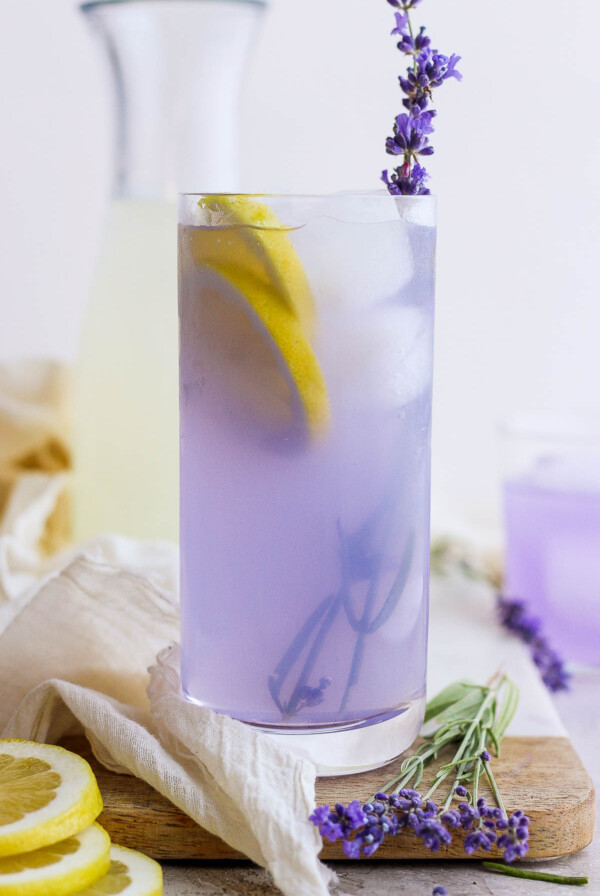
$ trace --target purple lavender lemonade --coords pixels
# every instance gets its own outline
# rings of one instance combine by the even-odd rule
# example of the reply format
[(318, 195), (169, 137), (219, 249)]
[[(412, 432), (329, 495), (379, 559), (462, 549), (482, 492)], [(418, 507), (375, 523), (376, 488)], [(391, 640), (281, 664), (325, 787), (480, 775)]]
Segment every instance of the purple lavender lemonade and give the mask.
[(274, 731), (341, 731), (400, 716), (423, 700), (425, 681), (429, 540), (430, 436), (435, 227), (433, 199), (380, 194), (342, 195), (330, 197), (182, 197), (179, 234), (180, 292), (181, 540), (182, 682), (188, 698), (234, 717)]
[(504, 491), (506, 539), (506, 595), (526, 601), (529, 611), (542, 620), (544, 633), (557, 651), (568, 659), (596, 665), (600, 664), (600, 458), (545, 458), (531, 472), (507, 482)]

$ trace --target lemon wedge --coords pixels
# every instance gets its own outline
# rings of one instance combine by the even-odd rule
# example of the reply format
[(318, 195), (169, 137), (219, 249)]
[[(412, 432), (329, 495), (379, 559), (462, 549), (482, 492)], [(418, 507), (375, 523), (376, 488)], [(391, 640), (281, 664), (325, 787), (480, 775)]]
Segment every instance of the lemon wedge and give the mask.
[(27, 853), (0, 858), (0, 896), (69, 896), (93, 884), (107, 873), (110, 867), (110, 837), (99, 824), (94, 823), (79, 834), (56, 843)]
[(65, 839), (89, 826), (102, 810), (102, 799), (92, 770), (84, 759), (60, 747), (19, 740), (0, 740), (0, 857), (28, 852)]
[(163, 879), (161, 866), (155, 861), (136, 851), (112, 844), (110, 851), (110, 868), (107, 874), (91, 886), (82, 891), (78, 896), (136, 896), (160, 896), (163, 892)]
[(192, 254), (196, 264), (207, 265), (226, 276), (240, 273), (272, 286), (277, 300), (288, 308), (308, 333), (314, 324), (314, 304), (310, 285), (302, 264), (289, 236), (289, 231), (267, 205), (250, 196), (221, 195), (201, 198), (199, 206), (210, 215), (210, 227), (192, 230), (191, 241)]
[(202, 399), (213, 416), (225, 417), (248, 430), (253, 429), (267, 438), (274, 437), (303, 441), (324, 431), (329, 418), (329, 405), (326, 386), (317, 360), (299, 322), (290, 309), (280, 302), (273, 288), (259, 283), (244, 271), (232, 270), (226, 276), (210, 268), (197, 271), (197, 280), (189, 280), (190, 297), (182, 303), (181, 322), (183, 338), (189, 350), (183, 352), (182, 368), (184, 382), (202, 383)]

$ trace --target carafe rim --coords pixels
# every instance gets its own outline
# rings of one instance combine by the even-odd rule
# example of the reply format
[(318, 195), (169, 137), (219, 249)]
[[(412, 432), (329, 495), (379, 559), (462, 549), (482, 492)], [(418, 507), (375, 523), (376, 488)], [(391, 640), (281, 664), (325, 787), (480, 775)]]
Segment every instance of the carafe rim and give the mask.
[[(85, 12), (102, 7), (129, 5), (141, 3), (172, 3), (174, 0), (89, 0), (79, 5), (80, 12)], [(255, 6), (263, 8), (267, 6), (266, 0), (181, 0), (181, 2), (190, 3), (205, 3), (209, 2), (226, 3), (237, 3), (242, 5)]]

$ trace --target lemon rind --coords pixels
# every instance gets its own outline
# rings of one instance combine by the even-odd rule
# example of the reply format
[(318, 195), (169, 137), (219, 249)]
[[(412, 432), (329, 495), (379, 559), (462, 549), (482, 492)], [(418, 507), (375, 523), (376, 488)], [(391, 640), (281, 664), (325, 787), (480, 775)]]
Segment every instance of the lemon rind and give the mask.
[(272, 289), (263, 285), (259, 286), (250, 278), (244, 276), (242, 272), (232, 271), (227, 275), (213, 271), (213, 275), (220, 278), (240, 295), (244, 304), (250, 308), (268, 332), (298, 394), (309, 433), (313, 436), (321, 435), (327, 427), (330, 419), (330, 408), (326, 385), (320, 366), (309, 342), (299, 322), (289, 310), (275, 299)]
[(60, 751), (61, 756), (67, 755), (71, 757), (68, 761), (79, 769), (85, 782), (80, 799), (55, 815), (50, 814), (45, 820), (36, 822), (35, 815), (40, 813), (47, 814), (52, 804), (32, 812), (17, 822), (4, 826), (0, 826), (0, 857), (30, 852), (63, 840), (80, 832), (91, 825), (100, 814), (103, 808), (102, 798), (93, 772), (86, 760), (76, 754), (56, 745), (40, 744), (20, 739), (1, 739), (0, 744), (0, 752), (4, 750), (10, 753), (9, 744), (23, 744), (32, 747), (31, 755), (50, 761), (52, 754), (57, 755), (56, 751)]
[[(119, 893), (119, 896), (129, 896), (133, 894), (137, 896), (163, 896), (163, 875), (161, 866), (158, 862), (146, 855), (136, 850), (118, 845), (112, 843), (110, 851), (110, 860), (122, 862), (127, 867), (127, 871), (132, 877), (131, 883)], [(146, 876), (154, 878), (148, 882), (142, 881), (136, 876), (139, 872), (142, 867)], [(90, 886), (96, 887), (102, 883), (102, 878)], [(147, 882), (150, 888), (142, 889)], [(79, 895), (86, 896), (86, 890)]]
[[(249, 196), (230, 196), (225, 194), (201, 198), (199, 205), (203, 208), (224, 213), (227, 225), (240, 227), (239, 234), (253, 250), (258, 250), (270, 280), (276, 291), (278, 299), (283, 301), (302, 324), (306, 331), (310, 332), (314, 324), (315, 312), (311, 287), (301, 262), (285, 228), (272, 210), (266, 205)], [(228, 271), (219, 270), (226, 275)]]
[[(62, 873), (48, 874), (48, 868), (44, 868), (44, 876), (36, 880), (25, 881), (21, 880), (10, 883), (3, 883), (0, 877), (0, 896), (72, 896), (97, 882), (108, 872), (110, 865), (110, 836), (98, 823), (94, 823), (84, 830), (79, 832), (79, 839), (93, 829), (93, 836), (100, 836), (103, 842), (104, 848), (94, 859), (82, 867), (76, 867)], [(60, 862), (55, 866), (48, 866), (60, 873)]]

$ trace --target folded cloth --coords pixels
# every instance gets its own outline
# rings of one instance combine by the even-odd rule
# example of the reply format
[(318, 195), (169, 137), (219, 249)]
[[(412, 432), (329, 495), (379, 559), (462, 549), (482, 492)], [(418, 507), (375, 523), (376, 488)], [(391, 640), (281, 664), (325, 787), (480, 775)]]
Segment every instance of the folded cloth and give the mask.
[(80, 556), (42, 586), (0, 636), (0, 735), (52, 742), (83, 728), (98, 759), (115, 772), (129, 772), (143, 779), (207, 829), (270, 871), (276, 885), (288, 896), (325, 896), (332, 873), (319, 863), (320, 837), (308, 820), (315, 798), (315, 767), (309, 762), (295, 757), (266, 736), (235, 720), (187, 702), (180, 691), (178, 647), (161, 650), (148, 682), (146, 667), (154, 661), (155, 654), (178, 634), (178, 614), (175, 600), (138, 572)]
[[(25, 479), (35, 480), (39, 474), (64, 472), (71, 469), (70, 432), (70, 411), (71, 371), (66, 365), (51, 360), (28, 360), (9, 363), (0, 363), (0, 518), (4, 514), (16, 486)], [(66, 545), (70, 534), (70, 505), (66, 477), (56, 477), (56, 482), (60, 483), (52, 508), (38, 537), (38, 545), (43, 553), (51, 553)]]
[(321, 838), (307, 819), (314, 805), (315, 766), (281, 749), (274, 741), (237, 721), (185, 701), (180, 688), (178, 648), (172, 646), (161, 653), (150, 679), (151, 706), (150, 713), (69, 681), (54, 679), (43, 682), (26, 696), (1, 734), (6, 737), (23, 737), (51, 743), (82, 726), (98, 759), (115, 772), (129, 772), (144, 780), (209, 831), (269, 870), (275, 883), (286, 896), (326, 896), (333, 874), (317, 860)]

